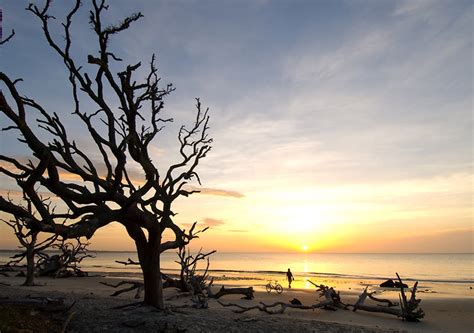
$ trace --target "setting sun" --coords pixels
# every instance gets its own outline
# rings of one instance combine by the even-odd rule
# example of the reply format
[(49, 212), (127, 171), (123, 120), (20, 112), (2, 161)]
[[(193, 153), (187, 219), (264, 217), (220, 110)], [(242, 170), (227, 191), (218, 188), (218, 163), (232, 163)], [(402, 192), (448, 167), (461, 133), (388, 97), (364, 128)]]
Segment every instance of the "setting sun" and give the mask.
[(303, 245), (302, 244), (301, 249), (303, 252), (307, 252), (309, 249), (308, 245)]

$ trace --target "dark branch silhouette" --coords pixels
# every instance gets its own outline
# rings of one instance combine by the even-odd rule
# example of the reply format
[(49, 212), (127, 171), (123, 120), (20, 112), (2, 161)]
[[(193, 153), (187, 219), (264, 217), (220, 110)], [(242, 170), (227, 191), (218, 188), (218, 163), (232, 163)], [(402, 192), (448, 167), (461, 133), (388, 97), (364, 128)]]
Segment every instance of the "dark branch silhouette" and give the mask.
[[(20, 245), (21, 252), (16, 254), (11, 257), (11, 261), (6, 265), (19, 264), (21, 261), (26, 260), (26, 277), (23, 285), (28, 286), (33, 286), (34, 282), (36, 263), (36, 258), (39, 257), (40, 259), (48, 255), (43, 252), (47, 249), (50, 248), (57, 239), (57, 235), (52, 235), (39, 242), (38, 237), (40, 230), (32, 229), (28, 219), (14, 216), (13, 219), (8, 220), (2, 219), (0, 220), (2, 221), (11, 227), (21, 246)], [(31, 201), (28, 197), (25, 196), (20, 206), (34, 216), (35, 213)], [(43, 205), (49, 208), (50, 206), (48, 199), (42, 199)], [(10, 198), (7, 199), (12, 202)]]
[[(144, 303), (164, 309), (160, 271), (160, 254), (166, 250), (182, 248), (202, 231), (196, 229), (196, 222), (188, 232), (174, 222), (173, 204), (177, 198), (198, 192), (185, 185), (193, 181), (200, 182), (196, 166), (210, 152), (212, 140), (208, 135), (209, 110), (202, 107), (200, 100), (196, 98), (196, 115), (190, 126), (182, 126), (178, 135), (179, 160), (161, 173), (150, 155), (150, 147), (170, 118), (163, 116), (164, 100), (175, 89), (171, 84), (161, 85), (154, 54), (146, 71), (141, 63), (122, 65), (122, 59), (110, 49), (110, 40), (129, 28), (142, 17), (141, 13), (134, 14), (114, 25), (105, 25), (104, 18), (108, 8), (104, 0), (91, 0), (89, 22), (95, 36), (97, 53), (88, 55), (86, 63), (82, 63), (72, 53), (72, 23), (81, 7), (81, 1), (77, 0), (62, 23), (62, 36), (55, 36), (50, 25), (56, 22), (50, 14), (51, 0), (47, 0), (44, 6), (28, 5), (27, 10), (38, 19), (47, 43), (64, 64), (72, 95), (71, 111), (88, 131), (88, 137), (95, 148), (82, 148), (71, 136), (59, 115), (48, 110), (47, 106), (22, 95), (17, 86), (19, 80), (12, 80), (6, 73), (0, 73), (0, 81), (3, 86), (0, 95), (0, 112), (12, 122), (4, 131), (16, 130), (19, 139), (31, 152), (30, 160), (26, 164), (13, 156), (0, 156), (0, 173), (14, 180), (35, 206), (38, 217), (34, 216), (20, 205), (0, 197), (0, 209), (19, 218), (28, 219), (35, 230), (59, 235), (64, 238), (92, 237), (96, 230), (114, 222), (121, 223), (135, 243), (141, 268), (143, 272), (145, 293)], [(50, 193), (62, 211), (50, 212), (43, 206), (37, 188)], [(164, 230), (171, 230), (174, 239), (163, 240)], [(104, 162), (100, 166), (90, 157), (97, 153)], [(113, 69), (119, 66), (123, 69), (116, 73)], [(60, 223), (65, 219), (69, 220), (67, 224)]]
[(0, 41), (0, 45), (6, 44), (6, 43), (14, 37), (15, 33), (15, 32), (13, 29), (12, 31), (5, 39)]
[[(207, 253), (203, 253), (201, 248), (195, 256), (185, 247), (181, 247), (178, 252), (179, 261), (175, 261), (181, 266), (180, 275), (180, 279), (175, 283), (178, 288), (185, 292), (190, 291), (194, 293), (202, 293), (206, 289), (208, 282), (209, 256), (216, 252), (216, 249)], [(206, 260), (206, 267), (202, 273), (203, 274), (198, 274), (196, 270), (199, 262), (205, 260)], [(169, 279), (166, 281), (171, 284)]]
[(62, 238), (60, 242), (56, 242), (50, 247), (58, 250), (60, 254), (49, 255), (45, 255), (37, 262), (38, 270), (38, 274), (43, 276), (66, 277), (76, 276), (79, 277), (83, 277), (88, 275), (88, 273), (81, 270), (80, 263), (87, 258), (94, 258), (95, 256), (91, 254), (87, 248), (91, 243), (81, 241), (81, 238), (77, 238), (73, 241)]

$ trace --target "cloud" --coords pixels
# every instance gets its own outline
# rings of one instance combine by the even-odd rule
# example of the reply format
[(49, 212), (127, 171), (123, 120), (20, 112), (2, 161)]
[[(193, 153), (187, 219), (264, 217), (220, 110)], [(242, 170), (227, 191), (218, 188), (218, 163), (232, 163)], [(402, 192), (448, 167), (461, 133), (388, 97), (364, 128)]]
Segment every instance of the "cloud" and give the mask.
[(238, 229), (235, 229), (231, 230), (227, 230), (228, 232), (239, 233), (245, 233), (250, 231), (248, 230)]
[(213, 188), (197, 188), (195, 189), (200, 190), (200, 193), (206, 195), (222, 196), (226, 197), (241, 198), (245, 197), (245, 195), (241, 193), (236, 191), (219, 189)]
[(211, 218), (204, 218), (203, 221), (203, 223), (210, 227), (217, 227), (225, 224), (224, 220), (217, 219)]
[(406, 1), (401, 1), (397, 3), (397, 5), (394, 10), (393, 15), (395, 16), (408, 15), (412, 15), (420, 12), (425, 10), (430, 6), (434, 4), (436, 2), (429, 0), (419, 0), (415, 1), (405, 0)]

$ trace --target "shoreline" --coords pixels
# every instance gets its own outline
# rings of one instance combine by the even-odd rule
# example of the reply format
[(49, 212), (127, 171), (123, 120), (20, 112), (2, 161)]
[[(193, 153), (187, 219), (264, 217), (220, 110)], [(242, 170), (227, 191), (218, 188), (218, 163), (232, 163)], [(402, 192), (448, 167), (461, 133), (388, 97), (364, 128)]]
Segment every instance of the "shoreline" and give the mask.
[[(328, 274), (309, 276), (311, 275), (297, 275), (295, 272), (295, 280), (292, 284), (293, 290), (313, 291), (314, 288), (307, 280), (334, 287), (338, 290), (343, 291), (350, 291), (352, 290), (361, 291), (368, 286), (370, 291), (384, 292), (399, 291), (395, 288), (385, 288), (378, 286), (387, 279), (367, 277), (347, 277), (343, 275), (332, 275)], [(270, 281), (278, 281), (286, 291), (287, 288), (286, 279), (283, 274), (265, 274), (257, 273), (253, 274), (248, 271), (238, 272), (234, 271), (233, 274), (217, 275), (213, 275), (214, 271), (209, 270), (209, 277), (214, 280), (216, 285), (227, 285), (235, 287), (242, 286), (252, 286), (257, 290), (265, 290), (265, 285)], [(418, 293), (424, 294), (455, 295), (461, 297), (474, 297), (474, 292), (472, 288), (474, 282), (429, 281), (419, 280)], [(91, 276), (97, 275), (103, 277), (118, 280), (116, 279), (142, 280), (142, 273), (121, 270), (113, 271), (88, 271)], [(402, 277), (403, 281), (408, 284), (410, 290), (416, 280)], [(177, 277), (177, 271), (163, 269), (163, 272), (171, 276)], [(397, 278), (393, 277), (391, 279), (395, 280)]]

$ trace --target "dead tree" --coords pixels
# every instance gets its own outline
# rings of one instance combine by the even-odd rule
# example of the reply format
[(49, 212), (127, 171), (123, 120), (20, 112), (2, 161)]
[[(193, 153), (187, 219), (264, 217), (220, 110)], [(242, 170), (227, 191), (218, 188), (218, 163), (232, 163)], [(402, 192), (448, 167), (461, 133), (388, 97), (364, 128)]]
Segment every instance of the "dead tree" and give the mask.
[[(177, 288), (184, 292), (190, 292), (195, 308), (207, 308), (208, 306), (207, 302), (208, 298), (213, 298), (217, 299), (225, 295), (232, 294), (236, 294), (243, 295), (245, 299), (253, 299), (253, 293), (254, 291), (252, 287), (244, 288), (226, 288), (223, 285), (220, 290), (215, 294), (212, 290), (213, 279), (209, 280), (208, 272), (210, 263), (209, 260), (209, 256), (216, 252), (215, 250), (207, 253), (203, 253), (201, 248), (196, 255), (194, 255), (184, 247), (179, 249), (178, 253), (179, 261), (176, 261), (181, 267), (179, 279), (166, 278), (164, 282), (164, 286)], [(199, 262), (205, 260), (206, 260), (206, 266), (202, 273), (198, 274), (197, 266)]]
[(318, 285), (308, 279), (307, 281), (316, 287), (320, 297), (324, 297), (325, 301), (318, 303), (321, 306), (317, 306), (329, 310), (335, 310), (335, 308), (339, 308), (346, 309), (347, 305), (343, 303), (340, 296), (340, 292), (336, 292), (336, 290), (332, 287), (326, 286), (322, 284)]
[[(407, 321), (417, 322), (424, 317), (424, 313), (422, 309), (417, 307), (421, 301), (416, 299), (416, 293), (418, 282), (415, 282), (411, 292), (411, 296), (409, 300), (407, 298), (404, 289), (404, 285), (398, 273), (396, 273), (400, 287), (400, 302), (399, 304), (392, 302), (389, 300), (379, 299), (373, 296), (372, 293), (367, 292), (367, 286), (357, 301), (353, 306), (353, 311), (361, 310), (371, 312), (387, 313), (388, 314), (394, 315)], [(368, 298), (380, 303), (388, 303), (384, 306), (379, 304), (375, 305), (368, 305), (363, 303)], [(399, 305), (400, 305), (400, 308), (394, 308)]]
[(63, 239), (59, 242), (54, 243), (51, 247), (57, 249), (60, 253), (50, 256), (48, 255), (41, 258), (38, 262), (38, 273), (41, 275), (45, 275), (57, 277), (68, 277), (73, 276), (82, 277), (87, 276), (87, 272), (83, 272), (79, 266), (82, 261), (87, 258), (94, 258), (95, 256), (90, 253), (87, 248), (90, 243), (86, 242), (82, 242), (80, 238), (76, 238), (74, 241)]
[[(2, 219), (2, 221), (11, 227), (21, 246), (20, 245), (21, 252), (12, 256), (10, 261), (7, 265), (17, 264), (26, 259), (26, 277), (23, 285), (28, 286), (33, 286), (34, 282), (36, 262), (35, 258), (45, 256), (44, 250), (51, 247), (58, 237), (55, 235), (48, 237), (41, 241), (38, 241), (39, 230), (31, 229), (28, 219), (22, 217), (14, 216), (12, 220), (6, 220)], [(34, 216), (35, 212), (30, 199), (27, 196), (23, 197), (23, 202), (27, 204), (22, 206), (22, 207)], [(42, 198), (42, 204), (49, 208), (50, 203), (46, 200)], [(9, 197), (8, 200), (12, 201)]]
[[(192, 181), (201, 182), (196, 171), (199, 163), (211, 149), (212, 140), (208, 135), (208, 109), (203, 109), (198, 98), (196, 105), (196, 114), (190, 126), (181, 126), (178, 136), (178, 161), (160, 171), (150, 155), (150, 146), (172, 118), (162, 116), (165, 98), (175, 90), (171, 84), (161, 86), (154, 54), (147, 70), (141, 70), (141, 63), (122, 65), (122, 59), (110, 49), (110, 41), (141, 18), (141, 13), (132, 14), (117, 24), (106, 24), (104, 15), (108, 8), (104, 0), (91, 0), (89, 22), (96, 37), (96, 53), (88, 55), (85, 63), (72, 54), (72, 23), (81, 7), (81, 0), (76, 1), (60, 26), (63, 32), (57, 37), (51, 28), (55, 18), (50, 14), (53, 1), (47, 0), (42, 8), (32, 4), (27, 9), (39, 22), (47, 43), (66, 67), (65, 79), (69, 81), (73, 100), (70, 110), (88, 132), (87, 154), (78, 142), (72, 139), (59, 114), (48, 111), (48, 106), (26, 97), (19, 92), (17, 80), (11, 79), (6, 73), (0, 73), (0, 81), (3, 86), (0, 95), (0, 111), (11, 124), (3, 131), (14, 130), (31, 153), (28, 163), (12, 156), (0, 156), (1, 174), (14, 180), (22, 191), (31, 199), (39, 214), (38, 219), (17, 204), (0, 197), (0, 210), (30, 220), (37, 230), (59, 235), (64, 238), (91, 237), (96, 230), (113, 222), (121, 223), (135, 243), (144, 281), (145, 295), (143, 303), (163, 309), (162, 280), (160, 274), (160, 254), (165, 251), (183, 247), (199, 234), (194, 223), (188, 232), (175, 223), (173, 207), (176, 199), (199, 192), (187, 184)], [(52, 213), (43, 208), (35, 187), (48, 192), (68, 210)], [(173, 239), (163, 240), (165, 230), (172, 231)], [(57, 222), (65, 217), (71, 222), (65, 225)], [(96, 163), (93, 158), (96, 153), (104, 163)]]
[[(208, 282), (208, 271), (210, 263), (208, 257), (217, 251), (215, 250), (207, 253), (203, 253), (201, 248), (195, 256), (184, 246), (178, 250), (179, 261), (174, 261), (179, 264), (181, 268), (180, 273), (180, 278), (177, 284), (179, 289), (184, 292), (192, 291), (195, 293), (202, 293), (206, 289)], [(202, 274), (197, 274), (197, 266), (199, 262), (205, 260), (206, 260), (206, 266)], [(167, 281), (172, 284), (169, 278)], [(208, 228), (202, 230), (204, 231)]]

